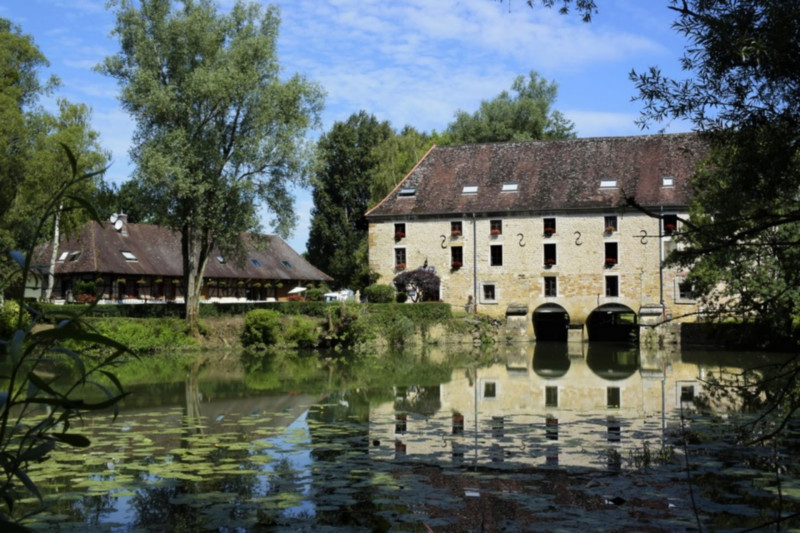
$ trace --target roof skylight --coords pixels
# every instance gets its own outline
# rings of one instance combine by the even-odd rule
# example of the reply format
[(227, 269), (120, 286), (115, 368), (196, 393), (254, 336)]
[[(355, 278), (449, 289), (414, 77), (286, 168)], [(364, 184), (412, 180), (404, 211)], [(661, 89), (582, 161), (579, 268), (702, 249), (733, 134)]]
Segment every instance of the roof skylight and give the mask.
[(250, 261), (253, 266), (260, 268), (263, 266), (261, 262), (257, 259), (253, 258), (251, 258)]
[(477, 194), (478, 190), (478, 185), (465, 185), (462, 190), (462, 194)]
[(514, 192), (518, 191), (518, 188), (519, 184), (517, 183), (504, 183), (502, 186), (502, 191), (505, 192)]
[(416, 192), (416, 188), (401, 188), (399, 192), (399, 196), (402, 197), (410, 197), (415, 196)]
[(600, 180), (600, 187), (603, 188), (613, 188), (617, 187), (617, 180), (613, 178), (604, 178)]
[(138, 259), (132, 252), (128, 251), (121, 251), (122, 256), (124, 257), (126, 261), (130, 262), (134, 262), (138, 261)]

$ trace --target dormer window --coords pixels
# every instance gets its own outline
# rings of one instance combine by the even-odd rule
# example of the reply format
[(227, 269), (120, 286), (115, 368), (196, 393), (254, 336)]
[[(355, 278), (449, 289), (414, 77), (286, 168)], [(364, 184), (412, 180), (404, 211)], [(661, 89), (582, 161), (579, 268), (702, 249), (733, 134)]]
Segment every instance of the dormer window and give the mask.
[(281, 262), (284, 267), (288, 269), (292, 269), (293, 268), (291, 263), (290, 262), (286, 260), (282, 260)]
[(502, 192), (517, 192), (518, 190), (518, 183), (504, 183), (502, 186)]
[(600, 180), (600, 188), (616, 188), (617, 186), (617, 180), (612, 178), (604, 178)]
[(72, 251), (74, 252), (70, 252), (68, 260), (71, 262), (72, 262), (76, 261), (79, 257), (81, 253), (80, 251)]
[(61, 253), (57, 260), (57, 262), (61, 263), (65, 262), (70, 253), (69, 251), (66, 251)]
[(478, 185), (465, 185), (462, 189), (462, 194), (477, 194), (478, 190)]
[(221, 255), (217, 255), (219, 256), (216, 256), (218, 263), (223, 264), (225, 263), (225, 258)]
[(132, 252), (128, 251), (120, 251), (121, 254), (127, 262), (137, 262), (138, 258)]
[(416, 188), (401, 188), (399, 192), (399, 197), (411, 197), (415, 196), (416, 192)]
[(258, 259), (252, 258), (251, 257), (250, 261), (252, 265), (258, 268), (260, 268), (263, 266), (261, 262)]

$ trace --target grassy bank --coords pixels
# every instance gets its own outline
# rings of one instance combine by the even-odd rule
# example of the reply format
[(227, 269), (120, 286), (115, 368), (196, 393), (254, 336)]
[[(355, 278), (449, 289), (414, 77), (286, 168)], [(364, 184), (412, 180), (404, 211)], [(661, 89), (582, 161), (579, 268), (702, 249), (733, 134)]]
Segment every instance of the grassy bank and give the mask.
[(201, 319), (201, 337), (192, 337), (181, 318), (167, 316), (143, 317), (99, 315), (86, 320), (100, 332), (142, 354), (204, 349), (276, 346), (310, 348), (339, 348), (348, 349), (377, 343), (398, 346), (428, 341), (430, 328), (440, 325), (457, 334), (461, 334), (465, 329), (463, 318), (453, 318), (448, 305), (438, 303), (409, 305), (388, 304), (308, 305), (284, 305), (255, 309), (237, 315), (208, 316)]

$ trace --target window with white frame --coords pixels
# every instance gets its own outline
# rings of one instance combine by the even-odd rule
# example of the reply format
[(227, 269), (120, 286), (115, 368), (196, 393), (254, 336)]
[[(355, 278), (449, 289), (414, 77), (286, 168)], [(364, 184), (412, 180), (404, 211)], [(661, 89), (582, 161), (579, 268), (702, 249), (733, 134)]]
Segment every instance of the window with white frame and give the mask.
[(696, 298), (693, 289), (692, 284), (684, 278), (676, 278), (674, 284), (674, 299), (676, 303), (681, 303), (690, 304), (695, 303)]
[(498, 297), (496, 283), (481, 283), (481, 303), (497, 303)]

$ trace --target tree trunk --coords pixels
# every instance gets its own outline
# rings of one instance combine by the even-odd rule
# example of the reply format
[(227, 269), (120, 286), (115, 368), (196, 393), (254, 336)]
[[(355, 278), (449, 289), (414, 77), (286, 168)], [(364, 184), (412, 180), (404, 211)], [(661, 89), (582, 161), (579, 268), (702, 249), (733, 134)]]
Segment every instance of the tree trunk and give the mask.
[(191, 334), (195, 336), (199, 335), (199, 307), (203, 276), (211, 247), (208, 231), (195, 229), (189, 226), (183, 226), (181, 233), (183, 264), (185, 310), (185, 318)]
[(52, 295), (52, 292), (55, 281), (55, 269), (58, 256), (60, 239), (60, 216), (62, 205), (59, 206), (54, 215), (54, 220), (53, 243), (47, 280), (47, 286), (44, 295), (44, 301), (49, 302)]

